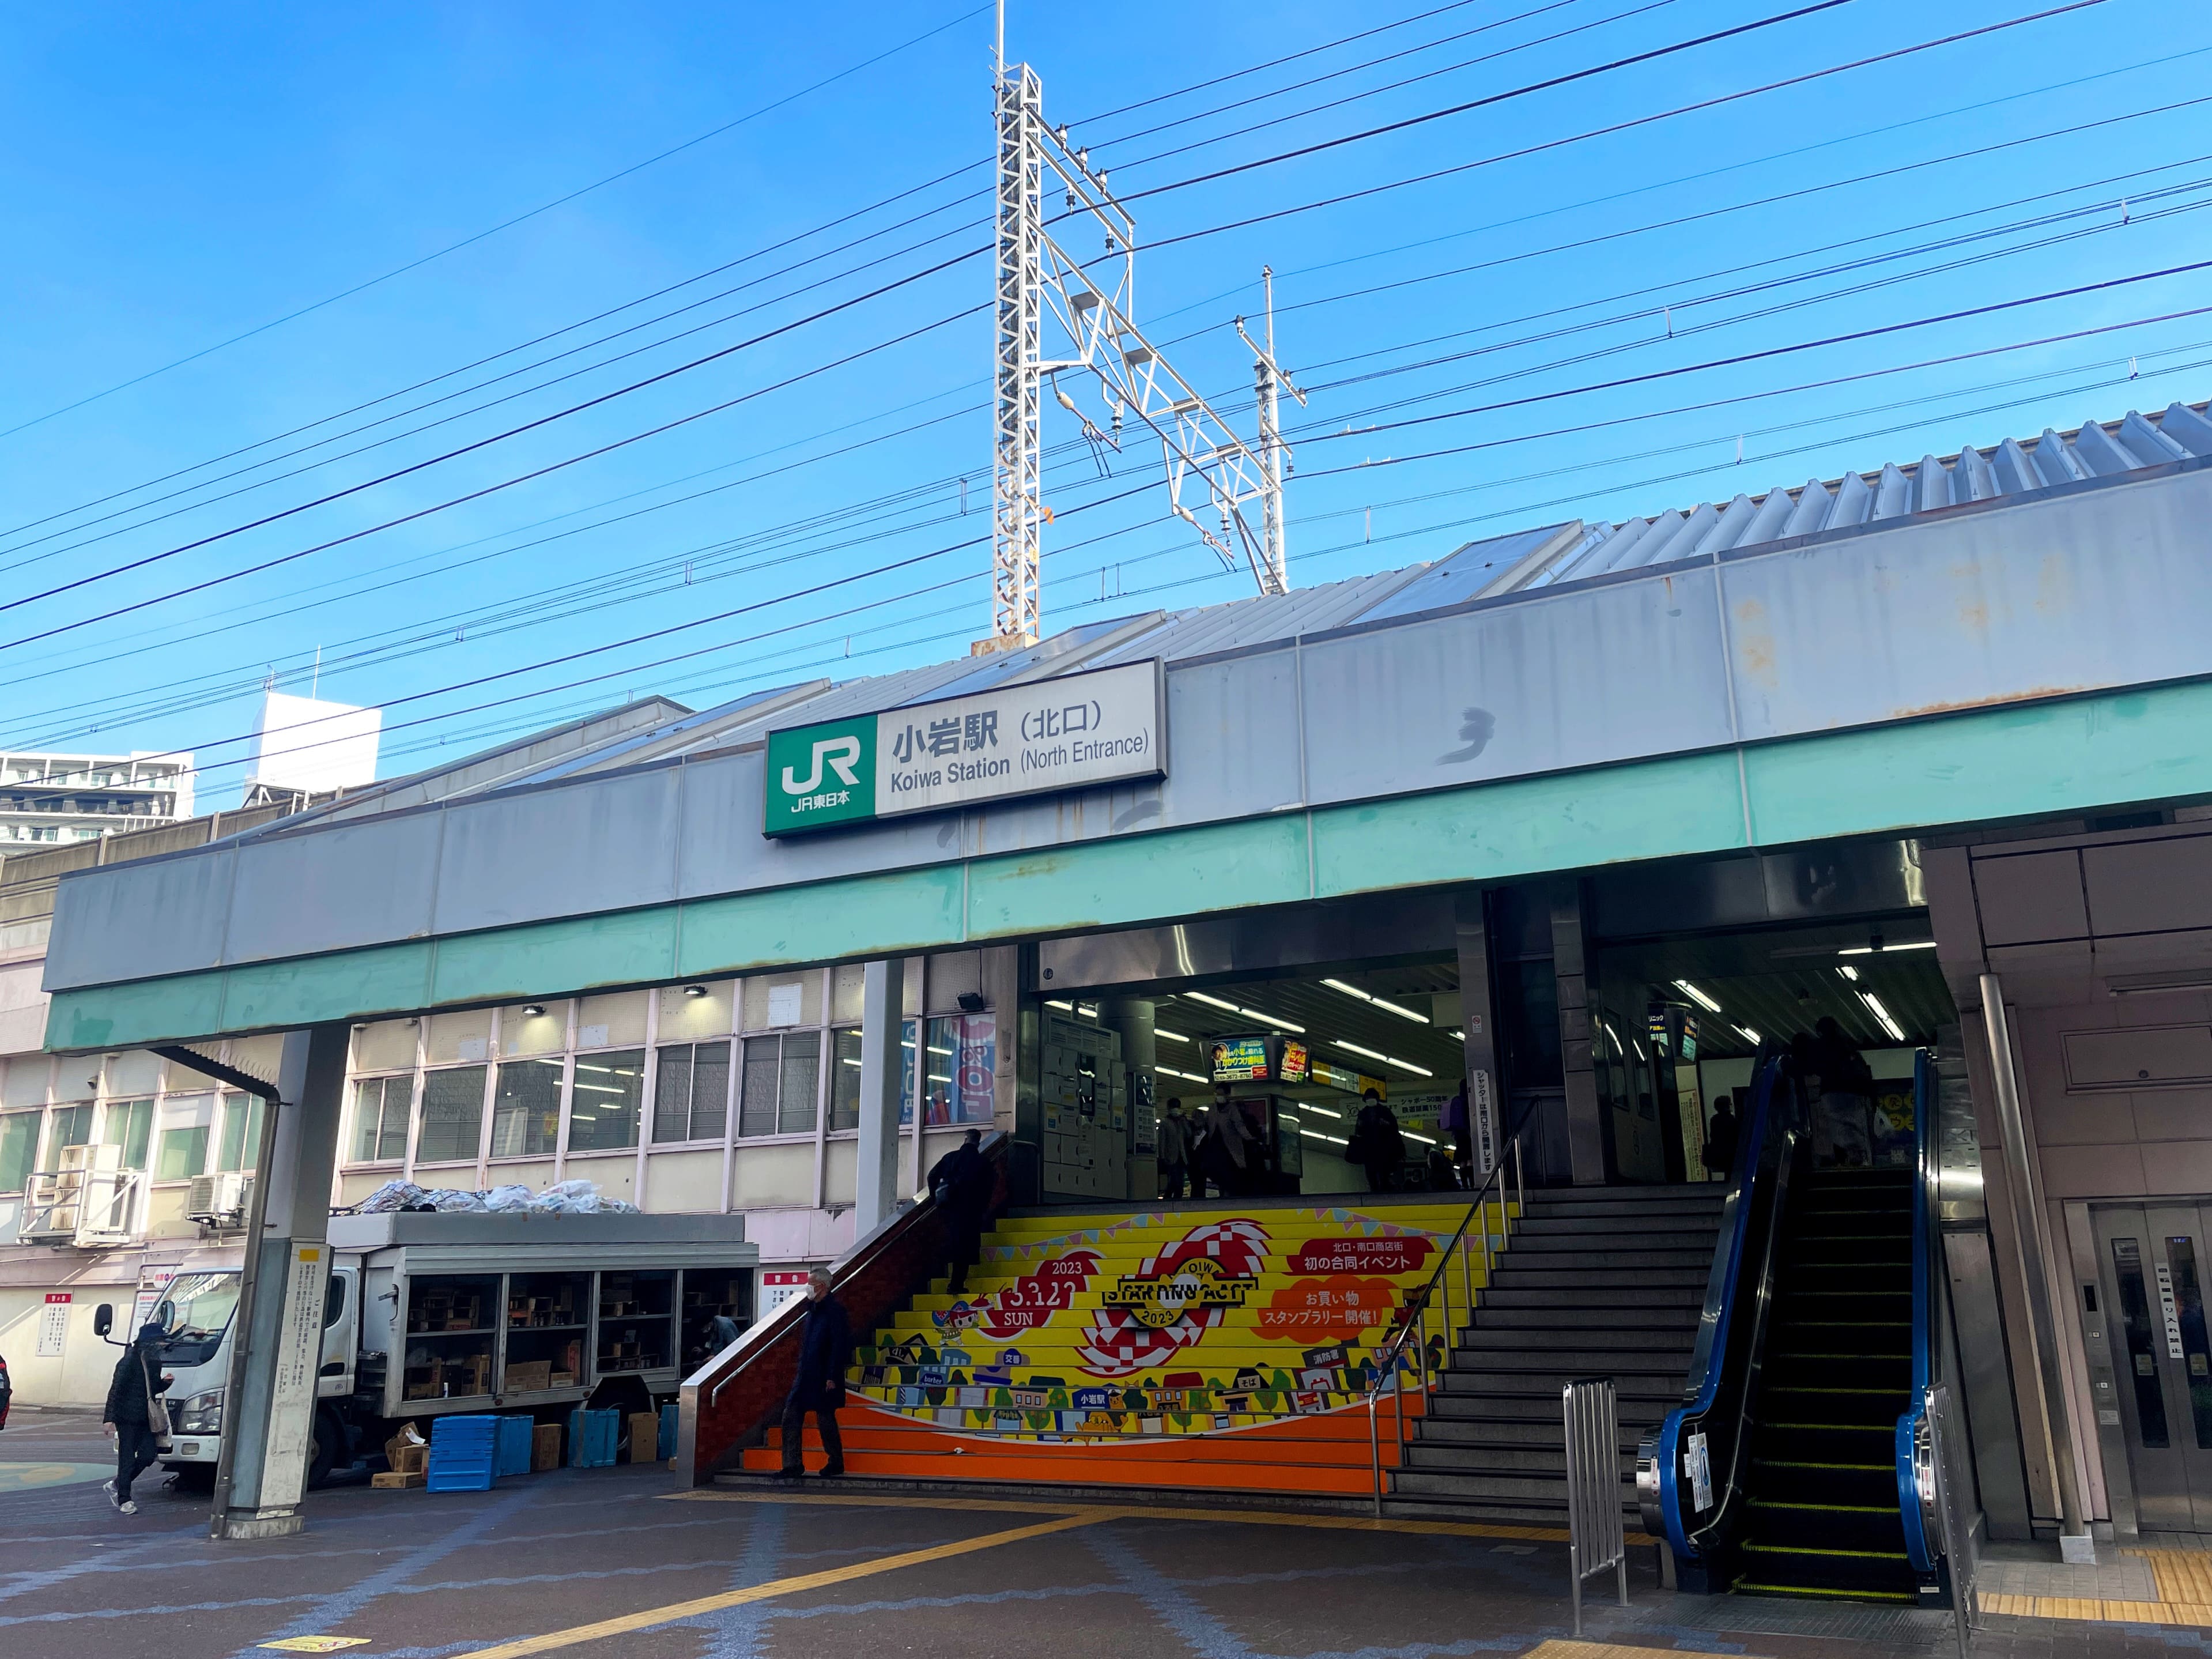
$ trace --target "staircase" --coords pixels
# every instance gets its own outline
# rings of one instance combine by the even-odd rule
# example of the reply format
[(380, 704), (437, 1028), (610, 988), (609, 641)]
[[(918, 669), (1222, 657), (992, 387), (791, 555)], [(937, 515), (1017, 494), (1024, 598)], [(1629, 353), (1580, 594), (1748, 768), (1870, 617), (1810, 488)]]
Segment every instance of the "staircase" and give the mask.
[(1634, 1463), (1638, 1437), (1681, 1401), (1716, 1245), (1725, 1188), (1718, 1183), (1651, 1188), (1591, 1188), (1530, 1193), (1518, 1227), (1420, 1420), (1410, 1424), (1405, 1460), (1389, 1480), (1395, 1511), (1562, 1524), (1566, 1511), (1562, 1387), (1577, 1377), (1612, 1376), (1618, 1395), (1622, 1504), (1635, 1522)]
[(1911, 1404), (1913, 1173), (1901, 1170), (1810, 1171), (1802, 1176), (1788, 1215), (1756, 1416), (1738, 1592), (1912, 1603), (1917, 1580), (1906, 1553), (1896, 1474), (1895, 1425)]
[[(1464, 1194), (1315, 1201), (1243, 1200), (1096, 1213), (1054, 1211), (1009, 1215), (991, 1235), (962, 1296), (934, 1279), (861, 1341), (840, 1425), (850, 1476), (897, 1480), (956, 1480), (1362, 1499), (1373, 1491), (1365, 1395), (1404, 1299), (1427, 1280), (1468, 1208)], [(774, 1474), (781, 1462), (774, 1430), (738, 1460), (743, 1474)], [(1481, 1286), (1480, 1241), (1471, 1241), (1468, 1279)], [(823, 1461), (811, 1423), (803, 1450), (810, 1470)], [(1506, 1215), (1494, 1200), (1488, 1217), (1493, 1236), (1506, 1233)], [(1384, 1467), (1395, 1463), (1395, 1436), (1385, 1431)], [(1408, 1389), (1408, 1419), (1418, 1420), (1419, 1399)]]

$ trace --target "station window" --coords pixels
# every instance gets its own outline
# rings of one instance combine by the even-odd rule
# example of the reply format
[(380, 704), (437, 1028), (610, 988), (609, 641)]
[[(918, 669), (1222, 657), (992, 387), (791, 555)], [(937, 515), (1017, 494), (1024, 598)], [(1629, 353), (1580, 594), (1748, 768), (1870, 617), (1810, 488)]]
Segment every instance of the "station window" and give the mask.
[(210, 1094), (168, 1097), (162, 1101), (155, 1172), (155, 1180), (187, 1180), (205, 1174), (215, 1102)]
[(424, 1076), (422, 1118), (416, 1157), (417, 1164), (472, 1162), (477, 1156), (487, 1068), (481, 1065), (429, 1071)]
[(557, 1058), (503, 1061), (498, 1067), (493, 1107), (491, 1154), (495, 1158), (551, 1156), (557, 1146), (563, 1061)]
[(842, 1028), (832, 1032), (833, 1054), (829, 1128), (833, 1132), (859, 1127), (862, 1056), (862, 1032), (859, 1027)]
[(600, 1052), (576, 1056), (572, 1088), (568, 1146), (570, 1152), (630, 1149), (638, 1144), (645, 1057), (642, 1048)]
[(90, 1103), (76, 1104), (57, 1105), (52, 1110), (46, 1157), (47, 1169), (59, 1168), (60, 1152), (64, 1148), (88, 1144), (92, 1139), (94, 1108)]
[(666, 1045), (658, 1048), (653, 1139), (657, 1143), (721, 1139), (726, 1125), (729, 1087), (730, 1048), (727, 1042)]
[(256, 1168), (265, 1112), (265, 1103), (260, 1097), (228, 1092), (222, 1097), (222, 1113), (217, 1168), (221, 1171), (247, 1170)]
[(819, 1031), (794, 1031), (745, 1039), (739, 1133), (746, 1137), (811, 1132), (815, 1128), (821, 1042)]
[(155, 1103), (150, 1098), (110, 1102), (106, 1104), (102, 1141), (120, 1147), (120, 1166), (126, 1170), (142, 1171), (147, 1169)]
[(22, 1191), (34, 1161), (40, 1113), (34, 1110), (0, 1115), (0, 1192)]
[(353, 1158), (355, 1162), (389, 1162), (404, 1159), (413, 1079), (411, 1075), (362, 1079), (356, 1085)]

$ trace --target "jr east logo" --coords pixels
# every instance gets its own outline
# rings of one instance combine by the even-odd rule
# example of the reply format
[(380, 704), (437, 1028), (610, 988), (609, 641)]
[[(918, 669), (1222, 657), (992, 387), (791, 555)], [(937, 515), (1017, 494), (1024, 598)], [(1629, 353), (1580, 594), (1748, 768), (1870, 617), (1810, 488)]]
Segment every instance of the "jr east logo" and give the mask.
[(872, 747), (875, 723), (871, 718), (771, 734), (768, 752), (769, 832), (874, 816), (875, 787)]

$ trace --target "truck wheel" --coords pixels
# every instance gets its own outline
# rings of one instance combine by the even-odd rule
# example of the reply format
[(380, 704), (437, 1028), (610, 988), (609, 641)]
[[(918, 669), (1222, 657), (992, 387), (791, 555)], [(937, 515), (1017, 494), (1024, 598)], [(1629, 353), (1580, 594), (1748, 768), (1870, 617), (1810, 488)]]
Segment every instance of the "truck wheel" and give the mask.
[(344, 1449), (345, 1439), (343, 1427), (327, 1410), (317, 1410), (313, 1423), (313, 1436), (309, 1450), (309, 1464), (307, 1486), (311, 1490), (320, 1486), (326, 1481)]

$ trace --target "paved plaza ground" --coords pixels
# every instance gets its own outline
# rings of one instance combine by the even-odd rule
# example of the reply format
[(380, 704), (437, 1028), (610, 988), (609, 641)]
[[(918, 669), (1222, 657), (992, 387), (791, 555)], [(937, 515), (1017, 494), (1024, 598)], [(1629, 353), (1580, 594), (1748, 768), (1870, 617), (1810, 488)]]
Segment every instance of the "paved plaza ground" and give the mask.
[[(1632, 1551), (1632, 1606), (1622, 1611), (1595, 1580), (1583, 1647), (1571, 1642), (1565, 1547), (1497, 1528), (1315, 1516), (884, 1496), (809, 1486), (684, 1493), (662, 1468), (568, 1470), (506, 1481), (492, 1492), (435, 1495), (342, 1486), (313, 1496), (306, 1534), (273, 1543), (216, 1544), (206, 1538), (206, 1502), (164, 1491), (158, 1472), (143, 1482), (137, 1516), (112, 1512), (100, 1489), (106, 1442), (83, 1417), (22, 1413), (0, 1437), (0, 1654), (33, 1659), (244, 1659), (289, 1638), (357, 1638), (363, 1659), (560, 1653), (595, 1659), (784, 1659), (824, 1655), (1033, 1659), (1426, 1659), (1486, 1654), (1575, 1659), (1656, 1650), (1834, 1659), (1956, 1654), (1948, 1614), (1669, 1595), (1657, 1587), (1650, 1550)], [(1973, 1641), (1974, 1656), (2198, 1655), (2212, 1650), (2212, 1632), (2191, 1625), (1988, 1615)], [(2173, 1581), (2132, 1557), (2080, 1583), (2038, 1581), (2033, 1568), (1996, 1567), (2009, 1597), (2053, 1589), (2133, 1598)], [(2149, 1608), (2150, 1602), (2053, 1602), (2042, 1611)]]

